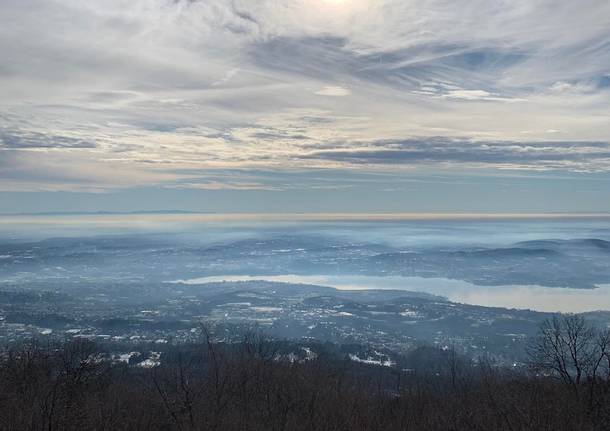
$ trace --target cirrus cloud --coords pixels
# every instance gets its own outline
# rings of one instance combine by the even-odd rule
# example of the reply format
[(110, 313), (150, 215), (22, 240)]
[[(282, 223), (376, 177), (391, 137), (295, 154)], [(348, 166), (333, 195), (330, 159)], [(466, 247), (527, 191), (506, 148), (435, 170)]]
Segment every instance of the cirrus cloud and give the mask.
[[(606, 1), (558, 2), (550, 0), (468, 1), (353, 0), (340, 5), (321, 0), (128, 0), (5, 0), (0, 3), (0, 95), (0, 159), (5, 160), (2, 182), (4, 189), (102, 190), (148, 184), (207, 189), (287, 189), (283, 184), (262, 183), (256, 180), (192, 179), (192, 169), (216, 172), (225, 169), (340, 169), (425, 167), (432, 176), (444, 169), (500, 168), (526, 170), (609, 171), (610, 101), (610, 4)], [(115, 178), (118, 166), (124, 179)]]

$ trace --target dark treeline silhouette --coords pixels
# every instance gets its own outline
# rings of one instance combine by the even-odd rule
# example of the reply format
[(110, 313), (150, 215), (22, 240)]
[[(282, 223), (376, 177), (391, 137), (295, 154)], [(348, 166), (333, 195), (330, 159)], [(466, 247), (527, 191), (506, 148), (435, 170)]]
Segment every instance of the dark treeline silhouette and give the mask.
[(72, 341), (56, 345), (31, 343), (11, 347), (3, 352), (0, 362), (0, 430), (397, 430), (605, 430), (610, 428), (610, 364), (608, 331), (596, 330), (578, 316), (567, 316), (546, 322), (530, 349), (531, 367), (519, 370), (496, 366), (486, 359), (470, 360), (450, 349), (420, 348), (405, 358), (414, 368), (375, 366), (343, 358), (340, 350), (319, 346), (317, 358), (298, 359), (280, 353), (287, 345), (268, 339), (255, 332), (247, 334), (239, 343), (220, 343), (204, 329), (201, 343), (165, 347), (159, 361), (148, 368), (104, 360), (106, 347), (83, 340)]

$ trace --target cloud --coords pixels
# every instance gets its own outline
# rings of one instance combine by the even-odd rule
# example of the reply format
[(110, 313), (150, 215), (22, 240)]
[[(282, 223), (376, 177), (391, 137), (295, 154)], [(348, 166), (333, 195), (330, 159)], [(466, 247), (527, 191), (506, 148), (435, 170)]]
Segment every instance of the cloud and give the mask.
[(186, 180), (187, 176), (181, 173), (173, 173), (168, 171), (145, 169), (140, 166), (121, 163), (115, 163), (111, 164), (98, 161), (89, 153), (84, 152), (66, 154), (59, 152), (20, 150), (0, 151), (0, 191), (21, 192), (45, 191), (50, 192), (60, 191), (98, 193), (108, 192), (117, 189), (122, 189), (146, 185), (166, 183), (179, 180)]
[(315, 92), (315, 94), (324, 96), (339, 97), (347, 96), (351, 94), (351, 92), (349, 89), (339, 86), (326, 86)]
[(559, 142), (475, 141), (470, 140), (437, 138), (378, 141), (360, 144), (362, 150), (342, 149), (315, 151), (302, 156), (308, 158), (334, 161), (349, 164), (391, 165), (445, 164), (461, 166), (468, 165), (490, 166), (500, 168), (543, 170), (559, 169), (568, 170), (608, 170), (610, 166), (610, 142)]
[(62, 135), (58, 135), (48, 132), (43, 132), (29, 131), (17, 129), (0, 128), (0, 148), (21, 149), (89, 149), (97, 147), (94, 142), (83, 139)]
[[(186, 184), (199, 184), (185, 173), (193, 169), (300, 169), (426, 166), (432, 174), (445, 167), (493, 167), (527, 169), (608, 170), (607, 140), (610, 133), (610, 115), (607, 108), (610, 92), (610, 3), (604, 0), (569, 2), (519, 0), (494, 2), (486, 0), (453, 1), (353, 0), (339, 4), (322, 0), (188, 0), (58, 0), (0, 1), (0, 95), (0, 157), (10, 157), (19, 164), (2, 179), (3, 187), (76, 188), (78, 181), (105, 190), (132, 184), (173, 184), (177, 177)], [(200, 183), (197, 187), (258, 187), (259, 181), (224, 179)], [(120, 181), (113, 177), (113, 165), (135, 174)], [(552, 130), (554, 142), (547, 142)]]
[(197, 189), (202, 190), (279, 190), (279, 188), (259, 183), (233, 182), (224, 182), (213, 181), (209, 182), (193, 183), (189, 182), (180, 184), (176, 186), (166, 186), (172, 188)]

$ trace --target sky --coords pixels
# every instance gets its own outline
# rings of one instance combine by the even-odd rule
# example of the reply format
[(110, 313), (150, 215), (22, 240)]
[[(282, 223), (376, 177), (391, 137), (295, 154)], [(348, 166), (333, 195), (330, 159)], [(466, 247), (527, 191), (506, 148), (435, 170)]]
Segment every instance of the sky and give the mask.
[(610, 3), (606, 0), (557, 1), (553, 0), (69, 0), (1, 0), (0, 13), (0, 212), (187, 210), (219, 212), (463, 212), (610, 212)]

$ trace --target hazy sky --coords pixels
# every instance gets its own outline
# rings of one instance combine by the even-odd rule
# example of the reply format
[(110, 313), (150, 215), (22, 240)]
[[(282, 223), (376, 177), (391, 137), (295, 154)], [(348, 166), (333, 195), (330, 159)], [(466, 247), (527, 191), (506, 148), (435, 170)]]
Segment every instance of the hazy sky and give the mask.
[(463, 0), (0, 0), (0, 212), (79, 210), (115, 210), (174, 209), (227, 211), (610, 211), (610, 3), (606, 0)]

